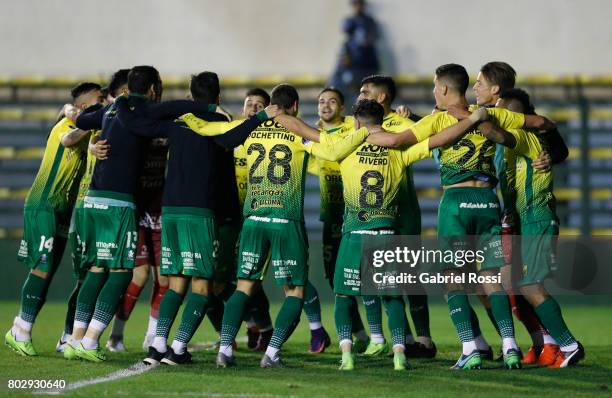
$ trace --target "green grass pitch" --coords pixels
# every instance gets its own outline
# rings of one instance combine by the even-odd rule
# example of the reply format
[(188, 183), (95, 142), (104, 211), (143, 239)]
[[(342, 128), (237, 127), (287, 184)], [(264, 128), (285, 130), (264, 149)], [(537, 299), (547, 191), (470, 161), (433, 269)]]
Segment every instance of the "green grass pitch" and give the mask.
[[(612, 396), (612, 312), (609, 306), (564, 306), (564, 313), (571, 329), (583, 343), (587, 352), (586, 360), (576, 367), (558, 370), (529, 367), (520, 371), (504, 371), (499, 362), (485, 362), (481, 371), (452, 371), (448, 369), (459, 356), (459, 346), (445, 306), (437, 303), (431, 306), (432, 332), (439, 349), (438, 357), (433, 360), (410, 360), (411, 370), (404, 372), (393, 372), (391, 358), (357, 359), (355, 372), (345, 373), (337, 371), (339, 357), (333, 326), (333, 307), (327, 303), (323, 308), (324, 324), (334, 339), (332, 345), (323, 355), (306, 354), (309, 336), (307, 324), (304, 316), (296, 332), (285, 346), (282, 354), (287, 368), (262, 370), (258, 367), (260, 354), (247, 352), (243, 341), (237, 354), (238, 367), (233, 369), (215, 369), (214, 362), (216, 352), (203, 349), (194, 352), (194, 364), (180, 367), (159, 367), (139, 375), (62, 392), (62, 396), (105, 397), (257, 397), (261, 398), (288, 397), (435, 397), (446, 396), (501, 397), (532, 396), (597, 397)], [(128, 367), (142, 359), (144, 354), (140, 347), (146, 326), (148, 307), (142, 303), (137, 306), (126, 328), (126, 343), (129, 353), (110, 354), (107, 363), (99, 364), (66, 361), (53, 349), (63, 326), (65, 304), (52, 302), (47, 304), (38, 318), (34, 331), (34, 343), (40, 354), (37, 358), (21, 358), (5, 347), (0, 348), (0, 396), (31, 395), (33, 390), (8, 390), (7, 385), (9, 379), (63, 379), (70, 383), (100, 377)], [(0, 322), (4, 334), (18, 309), (18, 302), (0, 302)], [(481, 307), (476, 305), (485, 335), (498, 351), (499, 340)], [(206, 319), (192, 342), (210, 342), (217, 338)], [(529, 346), (529, 338), (521, 325), (517, 325), (518, 340), (525, 351)], [(273, 305), (274, 315), (279, 305)], [(106, 341), (107, 332), (101, 341)], [(244, 329), (238, 336), (244, 336)]]

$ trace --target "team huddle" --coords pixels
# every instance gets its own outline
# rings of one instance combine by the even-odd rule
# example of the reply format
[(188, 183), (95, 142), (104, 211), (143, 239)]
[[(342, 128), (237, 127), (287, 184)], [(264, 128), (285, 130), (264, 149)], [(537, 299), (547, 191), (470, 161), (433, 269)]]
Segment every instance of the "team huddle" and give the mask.
[[(69, 299), (64, 328), (56, 348), (65, 358), (99, 362), (107, 360), (99, 338), (112, 322), (107, 350), (124, 351), (123, 330), (150, 273), (153, 280), (150, 317), (142, 348), (149, 350), (143, 363), (177, 365), (193, 362), (187, 346), (206, 315), (219, 335), (216, 367), (236, 366), (236, 336), (245, 321), (249, 349), (262, 352), (261, 368), (283, 367), (280, 351), (295, 329), (304, 310), (311, 334), (309, 353), (322, 353), (332, 342), (322, 323), (318, 291), (309, 280), (309, 273), (323, 272), (335, 295), (334, 318), (342, 357), (340, 370), (354, 370), (356, 353), (364, 357), (392, 355), (394, 370), (406, 370), (408, 358), (434, 358), (438, 351), (431, 337), (427, 293), (420, 284), (411, 296), (362, 296), (362, 244), (382, 245), (388, 235), (421, 235), (421, 212), (410, 165), (431, 156), (437, 160), (443, 192), (438, 211), (438, 239), (442, 248), (451, 250), (473, 244), (489, 248), (482, 260), (467, 267), (483, 276), (504, 275), (503, 283), (489, 277), (474, 291), (458, 282), (447, 282), (444, 289), (450, 315), (463, 349), (452, 369), (478, 369), (494, 356), (468, 298), (473, 292), (485, 309), (501, 340), (501, 360), (507, 369), (520, 369), (524, 363), (561, 369), (584, 359), (584, 349), (567, 327), (558, 304), (543, 285), (554, 261), (554, 244), (559, 231), (553, 192), (553, 166), (567, 158), (568, 150), (553, 122), (535, 113), (528, 94), (515, 86), (516, 73), (508, 63), (490, 61), (481, 68), (473, 88), (478, 104), (470, 105), (465, 97), (470, 76), (462, 65), (448, 64), (436, 68), (433, 81), (436, 106), (431, 115), (417, 116), (406, 105), (391, 109), (397, 92), (393, 78), (377, 75), (364, 78), (352, 115), (345, 115), (344, 93), (330, 86), (318, 95), (318, 121), (314, 128), (298, 118), (299, 96), (295, 87), (281, 83), (269, 93), (259, 87), (247, 91), (241, 116), (236, 121), (219, 105), (220, 87), (217, 74), (205, 71), (190, 78), (190, 100), (161, 101), (163, 83), (155, 67), (142, 66), (116, 71), (105, 89), (95, 83), (81, 83), (71, 91), (73, 103), (65, 106), (49, 135), (42, 163), (24, 204), (24, 233), (17, 258), (31, 268), (22, 290), (21, 308), (5, 338), (5, 344), (22, 356), (37, 356), (32, 340), (32, 328), (69, 240), (76, 285)], [(304, 222), (304, 191), (307, 171), (319, 176), (324, 270), (309, 270), (308, 240)], [(262, 281), (270, 269), (286, 296), (273, 324)], [(513, 314), (528, 330), (533, 344), (524, 355), (516, 343)], [(184, 308), (175, 337), (169, 342), (169, 334), (184, 301)], [(389, 341), (383, 331), (383, 305), (391, 335)], [(449, 275), (458, 269), (441, 263), (439, 273)], [(367, 325), (360, 319), (359, 302), (365, 307)], [(497, 185), (503, 199), (503, 210), (496, 191)], [(511, 237), (521, 234), (520, 245)]]

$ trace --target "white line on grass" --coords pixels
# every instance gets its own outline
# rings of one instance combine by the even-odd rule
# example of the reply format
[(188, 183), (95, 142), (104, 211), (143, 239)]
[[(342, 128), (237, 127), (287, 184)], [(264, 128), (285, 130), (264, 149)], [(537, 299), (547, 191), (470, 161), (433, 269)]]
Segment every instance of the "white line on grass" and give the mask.
[[(146, 365), (140, 361), (127, 368), (115, 371), (105, 376), (98, 377), (70, 383), (63, 389), (45, 390), (38, 390), (33, 393), (37, 394), (54, 395), (59, 395), (65, 392), (74, 390), (88, 386), (109, 382), (142, 374), (151, 370), (160, 365)], [(191, 345), (191, 352), (205, 349), (210, 349), (214, 347), (215, 342), (205, 342)]]

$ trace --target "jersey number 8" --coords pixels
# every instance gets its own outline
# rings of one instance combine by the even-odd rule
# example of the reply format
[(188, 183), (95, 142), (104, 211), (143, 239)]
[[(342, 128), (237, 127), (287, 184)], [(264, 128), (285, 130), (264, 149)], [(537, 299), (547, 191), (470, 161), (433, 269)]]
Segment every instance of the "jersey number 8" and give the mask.
[[(379, 171), (369, 170), (364, 173), (361, 178), (361, 190), (359, 196), (359, 203), (361, 207), (381, 208), (383, 203), (383, 195), (384, 177)], [(374, 195), (374, 203), (369, 202), (368, 199)], [(372, 179), (375, 182), (372, 184)]]

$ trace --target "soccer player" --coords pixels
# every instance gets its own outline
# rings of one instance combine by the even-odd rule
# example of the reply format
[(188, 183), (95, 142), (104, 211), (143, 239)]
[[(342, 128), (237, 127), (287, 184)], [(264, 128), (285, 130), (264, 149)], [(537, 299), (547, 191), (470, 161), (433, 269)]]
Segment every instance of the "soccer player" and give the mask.
[[(202, 120), (159, 123), (152, 121), (143, 125), (133, 120), (135, 114), (142, 115), (145, 104), (140, 98), (131, 96), (129, 102), (123, 101), (118, 105), (120, 120), (137, 131), (158, 130), (168, 137), (170, 146), (168, 173), (164, 195), (162, 221), (162, 258), (161, 273), (170, 277), (170, 287), (162, 300), (157, 331), (148, 355), (143, 361), (148, 364), (166, 363), (172, 365), (191, 362), (191, 356), (186, 346), (204, 317), (216, 263), (218, 244), (216, 239), (215, 210), (219, 208), (219, 196), (213, 194), (213, 188), (219, 186), (223, 173), (216, 172), (223, 166), (224, 149), (231, 149), (243, 142), (251, 131), (270, 116), (275, 116), (275, 107), (270, 107), (236, 126), (226, 134), (211, 138), (201, 137), (193, 133), (189, 134), (185, 131), (192, 123), (201, 124)], [(204, 104), (218, 104), (220, 88), (217, 75), (211, 72), (203, 72), (191, 78), (190, 91), (193, 99)], [(180, 306), (190, 281), (193, 288), (187, 300), (178, 332), (168, 351), (166, 344), (168, 333)], [(216, 116), (218, 120), (224, 120), (223, 116), (211, 114), (206, 119)]]
[[(514, 205), (520, 220), (521, 244), (521, 251), (523, 274), (518, 284), (521, 293), (536, 312), (528, 314), (540, 321), (545, 326), (541, 330), (545, 333), (539, 343), (535, 342), (529, 352), (535, 359), (532, 363), (553, 368), (563, 368), (575, 364), (585, 357), (584, 348), (574, 337), (565, 323), (559, 305), (542, 284), (551, 271), (551, 263), (554, 259), (554, 245), (559, 232), (558, 221), (555, 211), (555, 198), (553, 192), (553, 176), (551, 170), (535, 172), (532, 163), (546, 147), (546, 142), (543, 138), (546, 134), (540, 135), (528, 130), (516, 129), (507, 131), (497, 128), (490, 123), (482, 123), (481, 130), (486, 137), (494, 142), (506, 145), (505, 157), (508, 172), (513, 174), (513, 184), (511, 188), (515, 197)], [(512, 89), (501, 92), (497, 106), (517, 112), (534, 115), (535, 113), (528, 94), (521, 89)], [(530, 311), (528, 306), (523, 312)]]
[[(396, 86), (394, 80), (389, 76), (373, 75), (363, 79), (358, 100), (367, 99), (374, 100), (381, 104), (385, 112), (382, 126), (386, 131), (398, 133), (404, 131), (417, 121), (417, 118), (412, 119), (401, 116), (390, 108), (396, 96)], [(427, 295), (423, 287), (419, 284), (413, 287), (420, 290), (420, 294), (409, 295), (408, 299), (411, 316), (415, 327), (416, 342), (411, 332), (408, 324), (406, 340), (408, 356), (433, 358), (436, 354), (436, 348), (431, 338)], [(400, 186), (398, 226), (398, 232), (402, 235), (421, 235), (421, 214), (411, 168), (407, 167), (405, 177)], [(375, 296), (369, 297), (363, 297), (371, 335), (371, 341), (364, 354), (373, 356), (386, 353), (389, 348), (384, 338), (382, 326), (382, 311), (380, 299)]]
[[(30, 271), (22, 289), (21, 307), (12, 327), (5, 335), (5, 343), (17, 353), (24, 356), (34, 356), (38, 355), (32, 343), (31, 331), (37, 316), (44, 304), (50, 283), (60, 263), (66, 243), (70, 217), (75, 201), (80, 179), (85, 167), (89, 132), (77, 130), (74, 122), (67, 117), (63, 117), (50, 131), (41, 165), (24, 203), (24, 235), (19, 248), (18, 259), (29, 267)], [(102, 101), (101, 87), (95, 83), (81, 83), (71, 90), (73, 104), (79, 111)]]
[[(242, 211), (247, 190), (248, 171), (247, 166), (247, 153), (243, 144), (234, 149), (233, 157), (236, 183), (240, 208), (239, 222), (224, 223), (219, 226), (220, 250), (218, 267), (220, 271), (215, 275), (220, 275), (225, 285), (229, 279), (235, 290), (237, 259), (237, 247), (242, 221)], [(263, 352), (267, 347), (273, 334), (273, 327), (269, 309), (270, 303), (262, 285), (250, 299), (245, 312), (245, 321), (247, 328), (247, 347), (252, 350)], [(270, 104), (270, 96), (266, 91), (260, 88), (254, 88), (247, 91), (241, 113), (242, 118), (249, 118), (261, 111)], [(218, 314), (218, 332), (220, 333), (224, 307), (221, 306), (220, 311), (216, 310)], [(223, 298), (226, 302), (233, 292), (225, 288)], [(214, 286), (220, 285), (218, 276)]]
[[(118, 352), (125, 351), (123, 336), (125, 325), (151, 273), (152, 273), (153, 285), (150, 303), (151, 308), (147, 328), (142, 346), (145, 350), (150, 346), (155, 335), (160, 302), (168, 287), (168, 278), (159, 272), (160, 261), (161, 223), (161, 206), (168, 151), (167, 139), (162, 138), (154, 138), (147, 141), (137, 187), (134, 197), (138, 219), (138, 239), (132, 279), (128, 286), (118, 307), (106, 347), (110, 352)], [(127, 94), (128, 74), (130, 69), (122, 69), (116, 73), (114, 84), (109, 84), (110, 94), (114, 97), (121, 93)]]
[[(87, 272), (87, 268), (82, 266), (82, 246), (80, 240), (80, 234), (82, 230), (80, 221), (82, 217), (84, 199), (90, 184), (96, 159), (107, 159), (109, 147), (104, 140), (100, 140), (100, 132), (98, 129), (90, 134), (86, 165), (84, 173), (80, 181), (79, 188), (75, 204), (70, 221), (70, 226), (68, 237), (71, 247), (71, 254), (74, 273), (77, 280), (76, 284), (69, 298), (65, 322), (64, 330), (56, 346), (56, 351), (63, 353), (65, 346), (72, 334), (77, 300), (80, 289)], [(130, 69), (122, 69), (113, 74), (107, 87), (101, 89), (104, 97), (102, 104), (106, 105), (110, 102), (114, 101), (114, 98), (122, 93), (127, 93), (127, 74)], [(77, 134), (81, 134), (82, 130), (79, 129), (65, 136), (64, 140), (69, 139), (71, 135)], [(73, 121), (79, 115), (74, 114)], [(108, 94), (104, 94), (105, 88)]]
[[(323, 234), (322, 238), (324, 271), (325, 275), (333, 291), (334, 270), (342, 235), (342, 222), (344, 210), (344, 201), (342, 191), (342, 179), (339, 163), (313, 157), (309, 161), (309, 171), (319, 176), (321, 206), (320, 211), (320, 219), (323, 223)], [(318, 113), (319, 117), (318, 126), (321, 133), (331, 134), (344, 137), (354, 129), (354, 119), (350, 116), (344, 117), (344, 95), (337, 88), (327, 87), (322, 90), (318, 97)], [(322, 352), (329, 343), (329, 337), (321, 324), (319, 299), (311, 293), (315, 289), (309, 289), (307, 285), (305, 296), (305, 302), (304, 307), (308, 317), (311, 331), (311, 337), (310, 352)], [(356, 301), (351, 312), (353, 333), (356, 338), (355, 351), (361, 354), (365, 351), (370, 340), (364, 329)], [(352, 301), (356, 298), (351, 296)]]
[[(514, 315), (519, 320), (524, 324), (534, 343), (521, 362), (527, 364), (540, 362), (543, 366), (554, 361), (559, 347), (541, 324), (527, 301), (519, 294), (515, 294), (512, 285), (513, 274), (511, 270), (513, 262), (515, 269), (521, 267), (519, 254), (512, 256), (512, 239), (503, 239), (505, 255), (508, 265), (502, 268), (502, 275)], [(517, 72), (506, 62), (493, 61), (482, 65), (473, 88), (478, 106), (493, 107), (500, 100), (500, 96), (503, 91), (514, 89)], [(498, 144), (495, 159), (496, 168), (504, 201), (504, 208), (502, 220), (502, 227), (507, 236), (513, 233), (518, 234), (520, 230), (514, 221), (516, 211), (511, 194), (506, 191), (514, 189), (508, 186), (509, 176), (513, 176), (513, 170), (505, 171), (505, 165), (503, 161), (505, 152), (503, 145)], [(552, 164), (561, 163), (568, 155), (568, 150), (557, 128), (539, 137), (544, 142), (543, 149), (537, 158), (531, 160), (534, 170), (548, 172)], [(487, 300), (483, 300), (490, 318), (492, 319), (490, 305)], [(520, 251), (520, 247), (515, 247), (515, 254)]]
[[(272, 338), (260, 363), (260, 367), (283, 367), (278, 351), (297, 326), (303, 305), (304, 289), (308, 276), (308, 249), (303, 217), (304, 179), (308, 157), (307, 152), (319, 147), (328, 148), (324, 143), (305, 145), (298, 136), (275, 121), (266, 121), (253, 131), (244, 144), (247, 150), (248, 185), (244, 208), (244, 221), (240, 239), (238, 278), (237, 289), (227, 302), (223, 318), (221, 342), (217, 359), (217, 367), (235, 366), (232, 343), (240, 327), (245, 306), (250, 296), (267, 272), (268, 254), (277, 284), (284, 286), (286, 298), (277, 317)], [(297, 115), (299, 96), (294, 87), (282, 83), (271, 92), (271, 103), (280, 107), (282, 113)], [(357, 145), (352, 138), (365, 135), (362, 131), (339, 140), (346, 152), (351, 150)], [(334, 139), (325, 142), (333, 144)]]
[[(377, 145), (386, 146), (386, 141), (377, 140), (378, 136), (394, 136), (385, 132), (382, 127), (384, 112), (384, 107), (374, 100), (362, 100), (355, 106), (354, 115), (357, 128), (366, 127), (371, 134), (367, 141), (376, 145), (364, 144), (345, 157), (337, 156), (328, 160), (340, 160), (345, 208), (342, 239), (334, 273), (335, 317), (342, 355), (340, 370), (354, 370), (353, 344), (351, 337), (351, 314), (354, 301), (349, 297), (361, 294), (361, 246), (364, 239), (375, 241), (387, 235), (394, 235), (398, 228), (397, 219), (401, 185), (405, 175), (405, 168), (411, 163), (430, 156), (431, 149), (454, 142), (485, 113), (476, 114), (469, 120), (461, 121), (462, 125), (457, 125), (406, 150), (388, 149)], [(403, 298), (399, 296), (382, 296), (388, 315), (389, 327), (392, 332), (394, 363), (394, 370), (406, 370), (405, 340), (407, 323)], [(380, 160), (373, 163), (363, 159), (375, 159)]]
[[(492, 158), (495, 152), (495, 144), (483, 137), (476, 128), (452, 146), (440, 148), (440, 172), (444, 193), (439, 209), (438, 235), (443, 247), (451, 250), (455, 245), (464, 243), (459, 237), (473, 235), (478, 236), (478, 247), (489, 247), (485, 260), (480, 266), (479, 273), (484, 276), (496, 274), (503, 263), (500, 234), (500, 217), (498, 200), (492, 189), (497, 182)], [(426, 116), (397, 138), (399, 143), (410, 144), (420, 141), (456, 124), (458, 120), (444, 111), (450, 108), (467, 109), (468, 105), (465, 94), (470, 80), (464, 67), (456, 64), (446, 64), (436, 69), (434, 80), (434, 94), (437, 109), (442, 111)], [(446, 286), (450, 314), (463, 346), (462, 356), (452, 368), (459, 369), (481, 368), (481, 357), (475, 340), (477, 324), (473, 320), (474, 314), (462, 284), (451, 283)], [(507, 297), (500, 283), (485, 283), (483, 288), (491, 303), (493, 315), (502, 336), (504, 365), (509, 369), (520, 368), (520, 357), (514, 334), (513, 322)], [(549, 129), (555, 126), (548, 120), (539, 116), (518, 114), (495, 108), (486, 110), (495, 119), (495, 123), (510, 129), (527, 127), (532, 128)], [(443, 264), (443, 272), (447, 274), (453, 271)]]
[[(105, 361), (105, 355), (98, 342), (100, 336), (110, 322), (131, 279), (137, 239), (135, 209), (133, 194), (137, 184), (142, 158), (143, 139), (159, 136), (155, 131), (142, 135), (135, 134), (117, 120), (115, 102), (102, 108), (93, 108), (79, 116), (76, 125), (83, 129), (102, 129), (102, 139), (108, 140), (111, 150), (108, 159), (97, 161), (87, 195), (84, 201), (82, 242), (83, 246), (83, 263), (91, 265), (77, 299), (77, 308), (72, 336), (64, 351), (64, 357), (68, 359), (80, 358), (96, 362)], [(137, 66), (130, 71), (128, 87), (132, 95), (140, 95), (154, 101), (161, 99), (162, 84), (156, 69), (149, 66)], [(202, 110), (202, 104), (187, 100), (149, 106), (161, 112), (163, 116), (172, 118), (188, 112)]]

